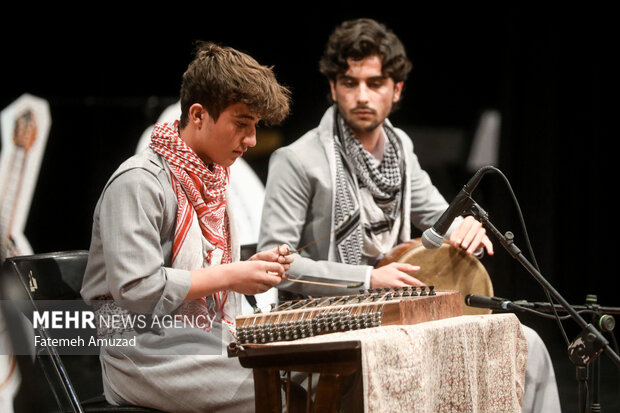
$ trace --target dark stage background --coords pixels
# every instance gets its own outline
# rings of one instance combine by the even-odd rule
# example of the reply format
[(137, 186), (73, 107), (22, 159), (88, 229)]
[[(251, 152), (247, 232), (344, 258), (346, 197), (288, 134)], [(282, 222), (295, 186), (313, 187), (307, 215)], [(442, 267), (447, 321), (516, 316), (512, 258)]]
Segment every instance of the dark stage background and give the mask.
[[(263, 64), (273, 65), (278, 79), (293, 90), (292, 114), (279, 128), (261, 130), (258, 138), (265, 137), (246, 159), (264, 182), (269, 155), (275, 146), (289, 143), (317, 124), (327, 105), (327, 83), (318, 72), (318, 61), (329, 32), (343, 19), (366, 16), (384, 22), (402, 38), (414, 66), (400, 108), (391, 118), (396, 125), (410, 131), (423, 165), (449, 201), (473, 173), (465, 169), (465, 161), (480, 114), (488, 108), (500, 111), (502, 118), (499, 167), (509, 179), (522, 209), (530, 239), (543, 275), (571, 304), (583, 304), (586, 294), (596, 294), (602, 306), (618, 307), (615, 233), (616, 209), (612, 193), (612, 138), (612, 58), (617, 48), (608, 10), (481, 9), (413, 6), (407, 12), (383, 2), (367, 9), (313, 3), (298, 6), (297, 11), (272, 11), (240, 5), (228, 11), (202, 4), (150, 15), (97, 9), (74, 18), (31, 17), (18, 29), (2, 28), (1, 109), (26, 92), (47, 99), (51, 107), (52, 125), (25, 234), (36, 252), (89, 248), (92, 211), (106, 179), (124, 159), (133, 154), (138, 138), (168, 105), (176, 101), (181, 76), (191, 58), (194, 39), (212, 40), (246, 51)], [(495, 242), (496, 254), (483, 260), (493, 280), (496, 296), (541, 302), (545, 297), (538, 283)], [(517, 245), (527, 254), (525, 238), (507, 188), (497, 175), (487, 175), (473, 196), (489, 213), (492, 221), (501, 231), (514, 231)], [(555, 322), (520, 315), (524, 321), (536, 328), (547, 343), (555, 363), (564, 411), (577, 411), (574, 371), (566, 359), (562, 336)], [(607, 370), (604, 407), (620, 409), (618, 375), (606, 357), (600, 357)], [(571, 340), (579, 329), (570, 321), (564, 323)], [(451, 147), (434, 150), (433, 142), (455, 142)]]

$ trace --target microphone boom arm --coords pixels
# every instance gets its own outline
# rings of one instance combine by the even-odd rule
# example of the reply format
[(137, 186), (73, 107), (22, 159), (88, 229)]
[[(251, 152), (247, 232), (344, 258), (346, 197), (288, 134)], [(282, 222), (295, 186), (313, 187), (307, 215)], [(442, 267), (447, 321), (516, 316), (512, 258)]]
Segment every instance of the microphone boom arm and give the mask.
[(620, 369), (620, 357), (612, 349), (607, 340), (598, 329), (591, 324), (587, 323), (581, 316), (540, 273), (536, 268), (522, 253), (513, 240), (513, 234), (509, 231), (504, 236), (490, 221), (487, 212), (472, 200), (471, 209), (471, 213), (498, 239), (500, 243), (509, 253), (514, 258), (534, 277), (569, 314), (582, 329), (582, 333), (578, 338), (579, 342), (585, 342), (588, 348), (594, 348), (596, 354), (591, 355), (585, 354), (583, 348), (578, 348), (575, 357), (571, 357), (571, 361), (578, 365), (585, 365), (594, 359), (603, 350), (616, 366)]

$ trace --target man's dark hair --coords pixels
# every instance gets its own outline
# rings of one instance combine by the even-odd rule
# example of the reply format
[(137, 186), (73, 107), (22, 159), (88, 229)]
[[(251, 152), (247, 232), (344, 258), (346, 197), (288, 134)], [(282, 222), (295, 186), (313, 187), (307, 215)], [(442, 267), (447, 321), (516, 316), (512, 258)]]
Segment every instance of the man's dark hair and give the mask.
[(198, 42), (195, 57), (188, 67), (183, 76), (180, 94), (181, 108), (181, 116), (180, 123), (181, 129), (187, 125), (189, 108), (193, 103), (198, 103), (205, 107), (211, 117), (216, 120), (223, 111), (232, 104), (243, 103), (267, 124), (278, 124), (288, 115), (290, 102), (290, 91), (278, 83), (271, 67), (262, 66), (253, 57), (229, 47), (225, 47), (209, 42)]
[(343, 22), (333, 31), (329, 38), (323, 55), (319, 63), (319, 71), (331, 81), (336, 81), (338, 76), (346, 72), (349, 67), (347, 59), (360, 60), (367, 57), (376, 55), (381, 58), (383, 75), (393, 78), (395, 83), (405, 81), (412, 67), (411, 63), (407, 57), (404, 46), (396, 35), (384, 25), (367, 17)]

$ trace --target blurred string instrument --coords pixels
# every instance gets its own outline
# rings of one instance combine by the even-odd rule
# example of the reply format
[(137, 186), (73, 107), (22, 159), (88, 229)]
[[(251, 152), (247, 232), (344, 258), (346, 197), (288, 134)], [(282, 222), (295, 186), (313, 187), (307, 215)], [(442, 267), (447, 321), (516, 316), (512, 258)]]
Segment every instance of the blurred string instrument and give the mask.
[(12, 238), (11, 233), (17, 206), (19, 199), (19, 194), (23, 179), (29, 151), (34, 144), (37, 134), (37, 126), (34, 115), (31, 110), (24, 110), (15, 120), (13, 139), (13, 147), (9, 166), (5, 175), (0, 192), (0, 228), (2, 232), (0, 234), (0, 247), (4, 253), (3, 257), (10, 257), (20, 255)]

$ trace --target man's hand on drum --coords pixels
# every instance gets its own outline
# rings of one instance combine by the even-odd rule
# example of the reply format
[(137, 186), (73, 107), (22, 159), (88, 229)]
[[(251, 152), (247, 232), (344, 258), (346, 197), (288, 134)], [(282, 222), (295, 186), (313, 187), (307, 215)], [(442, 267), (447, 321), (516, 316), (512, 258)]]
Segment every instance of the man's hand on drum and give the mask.
[(393, 262), (390, 264), (371, 270), (370, 283), (370, 288), (404, 287), (405, 286), (423, 286), (426, 285), (409, 274), (419, 271), (420, 267), (405, 263)]
[(493, 255), (494, 252), (492, 243), (486, 234), (486, 232), (481, 223), (471, 216), (467, 216), (455, 230), (451, 234), (449, 238), (449, 242), (452, 246), (466, 250), (467, 254), (472, 254), (484, 247), (489, 255)]

